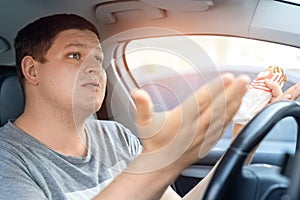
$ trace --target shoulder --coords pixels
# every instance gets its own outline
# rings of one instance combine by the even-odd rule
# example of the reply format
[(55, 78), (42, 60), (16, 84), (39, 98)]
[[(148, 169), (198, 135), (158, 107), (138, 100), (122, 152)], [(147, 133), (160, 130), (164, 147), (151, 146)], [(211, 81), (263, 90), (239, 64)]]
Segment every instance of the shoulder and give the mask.
[(14, 174), (20, 171), (26, 171), (26, 168), (24, 159), (23, 155), (28, 154), (20, 141), (25, 139), (18, 136), (18, 135), (11, 124), (6, 124), (0, 128), (0, 138), (1, 136), (0, 145), (0, 169), (1, 167), (0, 177), (2, 177), (4, 172), (5, 173), (10, 174)]
[(1, 127), (0, 128), (0, 138), (1, 136), (0, 145), (0, 150), (1, 148), (0, 154), (1, 156), (5, 156), (14, 155), (18, 152), (22, 150), (22, 145), (21, 141), (22, 141), (26, 140), (17, 128), (10, 122), (8, 122), (8, 123)]

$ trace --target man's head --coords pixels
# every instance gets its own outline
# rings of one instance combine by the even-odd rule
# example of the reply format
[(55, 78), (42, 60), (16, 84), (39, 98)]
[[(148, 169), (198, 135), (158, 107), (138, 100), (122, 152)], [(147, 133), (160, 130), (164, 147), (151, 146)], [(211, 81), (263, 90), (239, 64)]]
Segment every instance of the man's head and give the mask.
[(16, 60), (18, 74), (25, 96), (26, 102), (25, 109), (29, 107), (37, 109), (45, 109), (58, 113), (81, 113), (80, 115), (85, 117), (100, 108), (104, 97), (106, 84), (106, 75), (102, 67), (103, 53), (100, 44), (99, 35), (95, 26), (83, 18), (76, 15), (60, 14), (41, 18), (20, 30), (15, 40)]
[(25, 56), (29, 55), (38, 61), (43, 63), (47, 61), (45, 57), (47, 52), (51, 46), (57, 34), (65, 30), (72, 29), (89, 30), (95, 33), (100, 41), (99, 34), (96, 27), (91, 23), (82, 17), (72, 14), (57, 14), (54, 15), (43, 17), (29, 24), (19, 31), (15, 39), (15, 45), (14, 43), (15, 52), (16, 66), (19, 79), (23, 89), (24, 79), (24, 74), (22, 73), (21, 64), (22, 60)]

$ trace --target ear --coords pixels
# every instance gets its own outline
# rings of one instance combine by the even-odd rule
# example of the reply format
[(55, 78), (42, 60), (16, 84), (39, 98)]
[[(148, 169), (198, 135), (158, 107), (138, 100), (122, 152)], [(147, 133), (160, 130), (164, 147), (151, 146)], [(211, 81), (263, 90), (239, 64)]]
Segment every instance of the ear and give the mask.
[(31, 57), (33, 56), (26, 56), (22, 59), (21, 68), (22, 66), (22, 71), (26, 80), (31, 84), (36, 85), (38, 84), (37, 71), (37, 67), (38, 63)]

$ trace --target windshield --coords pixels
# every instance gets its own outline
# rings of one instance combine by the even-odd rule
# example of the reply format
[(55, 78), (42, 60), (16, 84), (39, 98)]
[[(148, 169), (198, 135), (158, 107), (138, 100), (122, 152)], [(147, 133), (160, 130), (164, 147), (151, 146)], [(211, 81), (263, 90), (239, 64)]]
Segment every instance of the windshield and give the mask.
[(127, 64), (128, 70), (139, 86), (147, 91), (160, 108), (157, 110), (167, 110), (175, 106), (196, 89), (200, 87), (212, 78), (223, 72), (230, 72), (236, 75), (242, 74), (246, 74), (253, 78), (260, 72), (273, 65), (282, 67), (286, 71), (288, 79), (283, 90), (300, 81), (300, 49), (290, 46), (244, 38), (220, 36), (213, 36), (194, 35), (190, 36), (176, 36), (149, 38), (133, 40), (128, 43), (125, 49), (125, 59)]
[[(156, 64), (167, 66), (179, 71), (184, 70), (189, 67), (189, 63), (178, 55), (172, 53), (166, 49), (175, 49), (174, 45), (178, 45), (177, 40), (181, 40), (182, 37), (186, 37), (202, 48), (208, 55), (215, 65), (219, 68), (230, 65), (233, 66), (251, 66), (265, 68), (270, 65), (277, 65), (282, 67), (285, 69), (293, 69), (299, 71), (300, 69), (300, 49), (289, 46), (257, 40), (234, 37), (194, 35), (192, 36), (177, 36), (153, 38), (149, 38), (130, 41), (127, 46), (126, 51), (131, 53), (126, 54), (126, 59), (129, 69), (132, 70), (143, 65)], [(188, 52), (190, 47), (184, 43), (179, 46)], [(155, 45), (157, 45), (163, 47), (167, 48), (165, 49), (159, 48)], [(193, 52), (197, 55), (197, 52)]]

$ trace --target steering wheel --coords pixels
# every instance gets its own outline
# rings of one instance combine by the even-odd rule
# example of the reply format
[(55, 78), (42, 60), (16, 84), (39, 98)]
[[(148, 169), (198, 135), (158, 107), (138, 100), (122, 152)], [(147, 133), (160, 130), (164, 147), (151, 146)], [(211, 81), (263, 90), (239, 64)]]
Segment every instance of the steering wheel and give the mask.
[(209, 183), (203, 198), (203, 200), (220, 200), (229, 199), (240, 200), (273, 199), (281, 199), (281, 196), (285, 194), (290, 184), (290, 179), (280, 173), (281, 168), (276, 166), (266, 165), (252, 165), (244, 166), (244, 162), (250, 153), (264, 138), (277, 122), (286, 117), (293, 117), (296, 121), (298, 125), (297, 136), (297, 144), (296, 149), (300, 150), (299, 146), (300, 128), (300, 104), (293, 101), (279, 101), (268, 106), (264, 109), (254, 118), (248, 123), (232, 143), (221, 159)]

